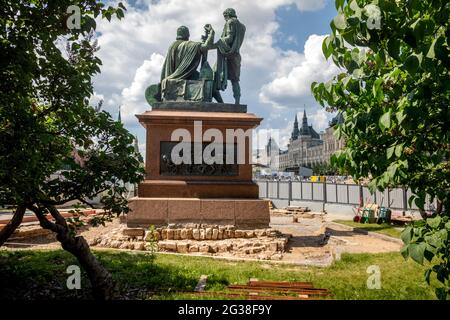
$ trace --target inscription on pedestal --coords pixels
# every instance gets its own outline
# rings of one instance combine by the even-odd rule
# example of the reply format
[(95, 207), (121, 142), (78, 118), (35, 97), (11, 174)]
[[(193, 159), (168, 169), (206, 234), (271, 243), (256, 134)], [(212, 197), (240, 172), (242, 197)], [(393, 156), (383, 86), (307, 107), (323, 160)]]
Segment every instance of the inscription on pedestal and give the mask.
[[(181, 142), (160, 142), (160, 175), (165, 176), (239, 176), (239, 167), (237, 163), (237, 145), (232, 146), (234, 152), (232, 157), (232, 161), (227, 160), (227, 145), (223, 143), (222, 148), (212, 148), (211, 156), (217, 159), (222, 159), (216, 163), (211, 163), (211, 161), (205, 160), (204, 153), (207, 146), (211, 147), (214, 145), (210, 143), (199, 143), (201, 148), (196, 149), (194, 143), (189, 143), (189, 146), (182, 150), (190, 150), (189, 161), (186, 163), (176, 163), (172, 157), (172, 152), (175, 146), (179, 145)], [(183, 151), (179, 152), (176, 156), (183, 157)], [(197, 163), (196, 158), (201, 159), (201, 163)], [(196, 150), (201, 150), (198, 155), (195, 154)]]

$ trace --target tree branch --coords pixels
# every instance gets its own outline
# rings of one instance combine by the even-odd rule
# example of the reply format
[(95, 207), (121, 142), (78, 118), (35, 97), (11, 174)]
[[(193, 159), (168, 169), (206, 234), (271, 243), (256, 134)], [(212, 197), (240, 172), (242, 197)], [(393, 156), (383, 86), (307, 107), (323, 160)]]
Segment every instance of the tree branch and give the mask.
[(58, 232), (58, 228), (56, 224), (49, 221), (46, 217), (42, 211), (42, 210), (35, 206), (31, 205), (27, 208), (34, 212), (40, 223), (40, 226), (45, 229), (50, 230), (54, 232)]
[(67, 223), (65, 219), (56, 208), (57, 207), (51, 206), (47, 206), (47, 208), (52, 216), (55, 220), (56, 224), (61, 226), (65, 228), (68, 228)]
[(93, 205), (85, 200), (81, 198), (78, 198), (77, 200), (85, 204), (90, 207), (90, 208), (95, 209)]
[(3, 245), (14, 232), (21, 223), (23, 219), (24, 214), (26, 210), (26, 205), (22, 204), (17, 207), (15, 212), (12, 218), (4, 228), (0, 230), (0, 247)]

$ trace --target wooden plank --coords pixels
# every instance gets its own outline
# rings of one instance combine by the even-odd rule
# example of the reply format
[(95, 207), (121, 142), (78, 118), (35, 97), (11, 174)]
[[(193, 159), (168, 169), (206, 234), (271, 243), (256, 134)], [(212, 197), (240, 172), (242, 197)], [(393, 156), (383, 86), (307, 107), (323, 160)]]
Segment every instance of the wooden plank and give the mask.
[(293, 288), (313, 288), (313, 284), (310, 282), (286, 282), (266, 281), (254, 281), (250, 280), (248, 283), (249, 286), (268, 287), (272, 287)]
[(301, 295), (296, 296), (280, 295), (268, 295), (254, 294), (246, 292), (238, 293), (216, 292), (208, 292), (186, 292), (186, 294), (190, 294), (206, 296), (223, 297), (238, 298), (236, 297), (244, 298), (248, 300), (318, 300), (307, 296)]
[(327, 289), (305, 288), (286, 288), (264, 287), (254, 287), (243, 285), (231, 285), (227, 287), (227, 288), (231, 290), (238, 290), (254, 292), (269, 292), (292, 293), (297, 293), (311, 295), (325, 296), (330, 295), (330, 294)]

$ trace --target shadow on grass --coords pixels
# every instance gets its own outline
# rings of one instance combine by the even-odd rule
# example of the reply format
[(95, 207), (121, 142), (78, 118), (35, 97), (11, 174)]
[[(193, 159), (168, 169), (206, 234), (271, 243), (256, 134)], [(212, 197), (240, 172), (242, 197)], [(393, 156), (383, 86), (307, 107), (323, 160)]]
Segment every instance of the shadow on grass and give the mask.
[(393, 237), (400, 238), (401, 231), (396, 229), (396, 226), (394, 225), (384, 223), (382, 224), (365, 224), (357, 223), (350, 221), (346, 221), (336, 220), (335, 223), (341, 224), (355, 229), (353, 231), (349, 231), (335, 230), (331, 228), (329, 231), (333, 233), (333, 235), (340, 236), (338, 235), (347, 236), (351, 236), (355, 233), (363, 234), (367, 235), (369, 231), (370, 232), (374, 232), (379, 233)]
[[(87, 300), (92, 299), (91, 288), (87, 275), (82, 271), (81, 284), (81, 290), (68, 290), (66, 283), (69, 276), (66, 272), (68, 265), (77, 265), (76, 258), (61, 250), (54, 251), (30, 251), (0, 252), (0, 300), (67, 300), (78, 299)], [(95, 254), (102, 265), (108, 269), (117, 285), (118, 293), (118, 299), (162, 299), (180, 291), (193, 291), (201, 275), (185, 271), (182, 266), (170, 265), (162, 267), (156, 264), (154, 256), (150, 254), (135, 254), (127, 252), (96, 252)], [(226, 279), (219, 277), (213, 277), (207, 281), (210, 286), (221, 287), (227, 284)]]

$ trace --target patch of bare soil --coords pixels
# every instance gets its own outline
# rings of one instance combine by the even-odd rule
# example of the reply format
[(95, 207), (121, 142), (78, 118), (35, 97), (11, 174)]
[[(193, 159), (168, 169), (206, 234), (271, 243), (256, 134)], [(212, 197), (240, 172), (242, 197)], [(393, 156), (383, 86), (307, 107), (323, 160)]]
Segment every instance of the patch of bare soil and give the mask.
[[(323, 266), (329, 265), (344, 252), (353, 253), (375, 253), (399, 251), (402, 245), (397, 242), (351, 231), (343, 226), (328, 224), (323, 215), (313, 214), (303, 218), (299, 217), (295, 223), (292, 216), (271, 216), (271, 228), (279, 231), (284, 234), (292, 235), (282, 256), (281, 261), (302, 265)], [(21, 227), (5, 245), (9, 248), (20, 249), (32, 249), (36, 248), (55, 249), (61, 247), (54, 234), (41, 229), (39, 225), (26, 225)], [(103, 235), (109, 234), (121, 226), (121, 220), (117, 218), (103, 226), (95, 227), (85, 227), (78, 233), (85, 237), (89, 243)]]
[(346, 228), (334, 224), (330, 225), (326, 222), (324, 217), (320, 215), (314, 215), (313, 217), (303, 218), (299, 218), (297, 222), (293, 222), (293, 217), (271, 216), (271, 227), (285, 233), (293, 235), (289, 242), (287, 251), (283, 257), (283, 261), (287, 261), (295, 263), (307, 265), (324, 266), (330, 265), (335, 258), (339, 258), (340, 254), (345, 252), (352, 253), (376, 253), (396, 251), (400, 251), (401, 245), (397, 242), (379, 238), (351, 231)]

